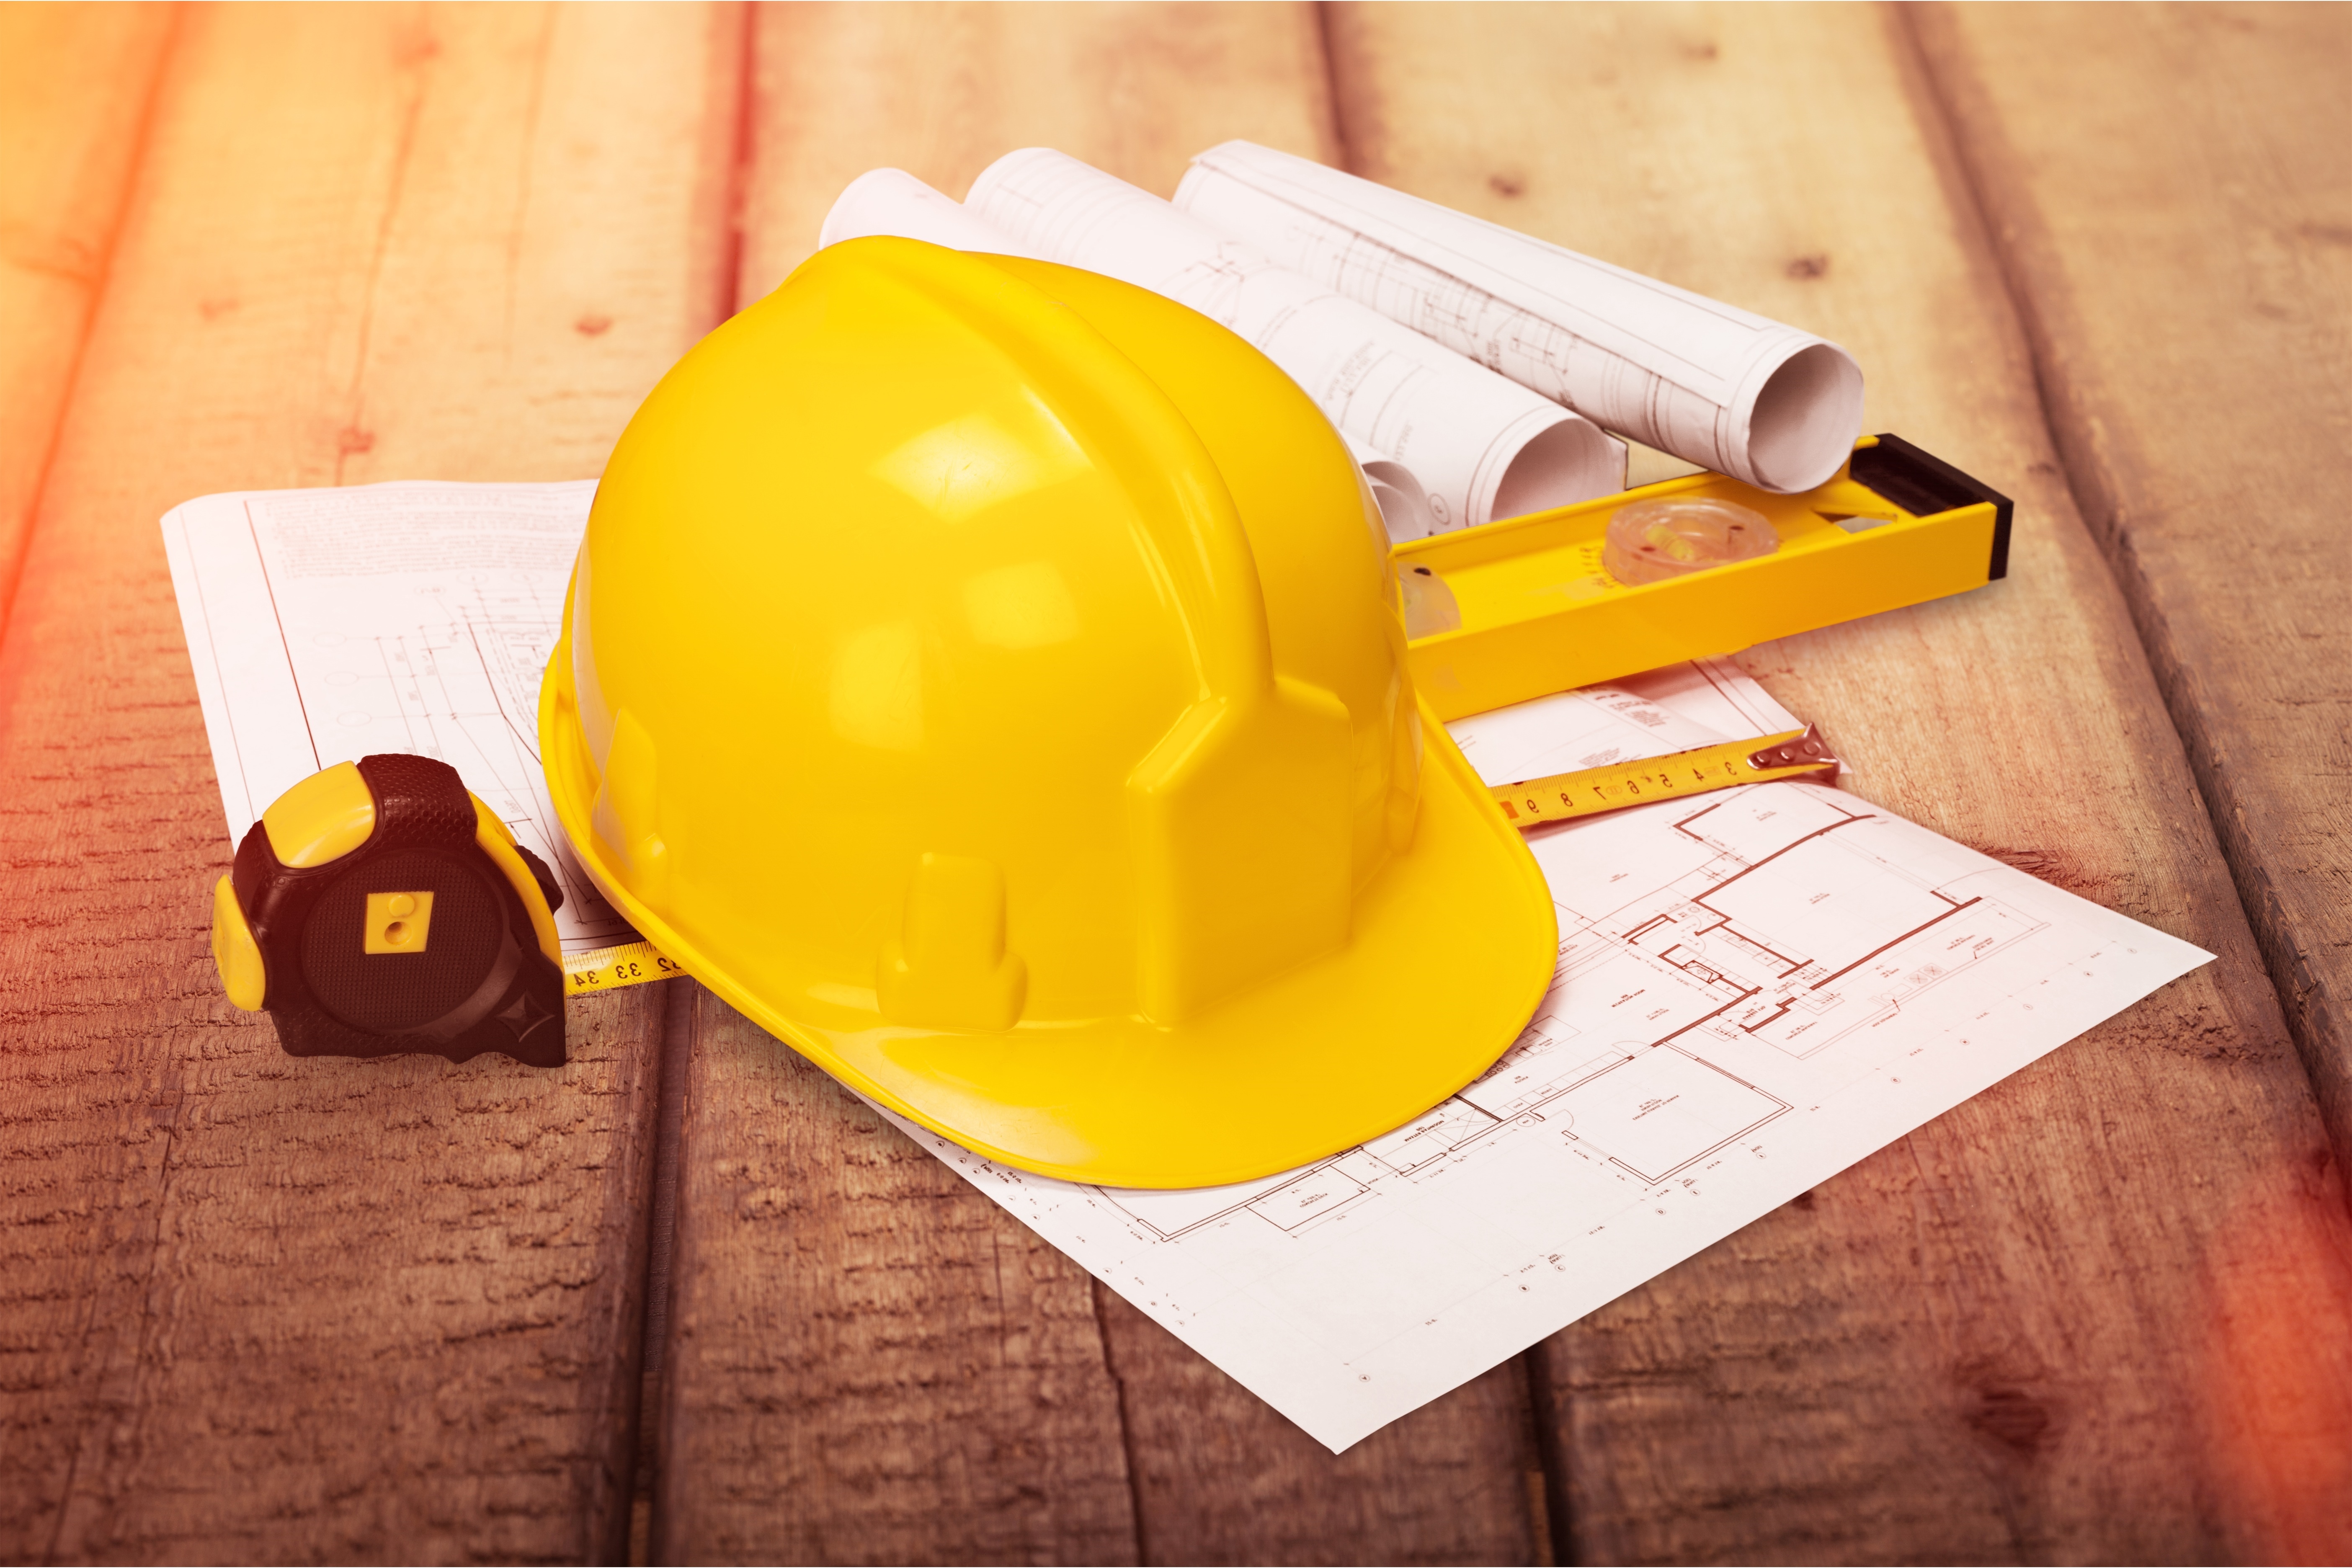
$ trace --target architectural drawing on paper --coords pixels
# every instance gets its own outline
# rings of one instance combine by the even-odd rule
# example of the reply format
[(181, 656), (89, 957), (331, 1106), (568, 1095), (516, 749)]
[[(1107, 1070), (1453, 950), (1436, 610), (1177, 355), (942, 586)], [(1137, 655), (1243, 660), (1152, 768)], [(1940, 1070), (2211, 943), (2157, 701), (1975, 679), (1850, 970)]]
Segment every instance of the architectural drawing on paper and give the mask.
[[(561, 604), (548, 603), (530, 582), (499, 583), (461, 576), (423, 586), (411, 596), (409, 621), (404, 627), (350, 638), (362, 658), (332, 661), (343, 668), (330, 671), (306, 668), (317, 661), (298, 655), (295, 673), (307, 702), (312, 691), (336, 691), (341, 722), (366, 731), (356, 738), (370, 751), (400, 751), (436, 758), (456, 767), (471, 790), (491, 804), (512, 834), (554, 868), (563, 888), (562, 935), (573, 945), (628, 939), (632, 928), (602, 897), (581, 869), (546, 804), (537, 731), (538, 695), (545, 664), (560, 629)], [(372, 662), (376, 670), (337, 688), (332, 682)]]
[(551, 638), (546, 614), (537, 609), (493, 605), (477, 589), (435, 590), (424, 602), (437, 604), (443, 615), (433, 621), (368, 637), (382, 672), (388, 713), (366, 716), (377, 723), (397, 722), (406, 732), (399, 749), (441, 758), (474, 778), (476, 764), (509, 795), (523, 795), (539, 769), (535, 710), (537, 688)]
[(408, 752), (446, 761), (518, 838), (554, 868), (566, 895), (555, 924), (567, 950), (602, 946), (632, 934), (572, 858), (547, 798), (536, 737), (541, 676), (560, 631), (565, 583), (581, 539), (593, 485), (506, 486), (419, 483), (205, 498), (175, 510), (164, 524), (216, 756), (233, 841), (271, 800), (316, 770), (377, 752)]
[(1170, 1242), (1244, 1215), (1295, 1237), (1377, 1202), (1383, 1190), (1437, 1180), (1505, 1137), (1552, 1136), (1638, 1187), (1661, 1185), (1791, 1110), (1791, 1102), (1769, 1087), (1774, 1061), (1804, 1060), (1899, 1013), (1907, 1000), (2043, 927), (1990, 896), (1949, 892), (1857, 845), (1855, 832), (1881, 817), (1829, 792), (1762, 786), (1663, 811), (1643, 841), (1666, 840), (1684, 853), (1641, 858), (1661, 874), (1646, 882), (1630, 868), (1608, 884), (1616, 907), (1589, 913), (1561, 905), (1562, 960), (1553, 991), (1523, 1037), (1476, 1082), (1400, 1129), (1313, 1166), (1251, 1184), (1171, 1193), (1097, 1190), (1150, 1239)]
[(389, 713), (375, 719), (380, 731), (397, 721), (406, 735), (394, 748), (372, 736), (370, 745), (431, 756), (454, 765), (476, 793), (493, 802), (511, 832), (555, 868), (572, 917), (565, 934), (580, 939), (625, 940), (631, 929), (581, 871), (551, 815), (541, 817), (542, 774), (537, 731), (538, 694), (544, 668), (560, 626), (561, 606), (544, 605), (526, 587), (497, 592), (477, 584), (436, 584), (418, 596), (419, 607), (438, 610), (405, 629), (368, 637), (384, 675)]

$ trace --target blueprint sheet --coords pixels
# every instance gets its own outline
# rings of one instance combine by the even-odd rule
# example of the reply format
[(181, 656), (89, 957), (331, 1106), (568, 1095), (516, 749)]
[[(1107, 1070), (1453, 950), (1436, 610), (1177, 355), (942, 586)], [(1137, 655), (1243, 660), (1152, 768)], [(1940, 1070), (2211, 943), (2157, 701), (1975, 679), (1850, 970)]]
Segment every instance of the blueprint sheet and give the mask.
[(325, 767), (375, 752), (409, 752), (444, 760), (560, 876), (566, 897), (555, 921), (567, 953), (635, 939), (633, 930), (600, 896), (562, 843), (538, 755), (537, 709), (541, 671), (561, 628), (563, 597), (595, 486), (593, 481), (506, 485), (412, 483), (215, 495), (180, 505), (163, 519), (163, 531), (233, 843), (285, 789)]
[[(1827, 786), (1792, 782), (1760, 784), (1560, 825), (1529, 836), (1558, 906), (1561, 957), (1553, 989), (1519, 1040), (1478, 1082), (1392, 1132), (1311, 1166), (1232, 1187), (1156, 1192), (1077, 1185), (1005, 1169), (893, 1116), (914, 1140), (1336, 1453), (1745, 1226), (2056, 1047), (2211, 956)], [(1450, 725), (1489, 784), (1799, 727), (1752, 680), (1710, 660), (1533, 702)]]
[[(2210, 956), (1829, 787), (1784, 782), (1564, 824), (1529, 836), (1558, 906), (1561, 958), (1555, 986), (1525, 1034), (1480, 1081), (1389, 1134), (1308, 1167), (1233, 1187), (1144, 1193), (1072, 1184), (1001, 1168), (908, 1122), (898, 1124), (989, 1195), (1333, 1450), (1340, 1450), (1732, 1232), (2090, 1027)], [(284, 790), (325, 765), (385, 750), (440, 756), (565, 879), (560, 932), (572, 952), (630, 935), (559, 844), (536, 753), (536, 695), (593, 486), (404, 484), (204, 497), (167, 514), (163, 528), (233, 840)], [(1496, 783), (1799, 727), (1761, 689), (1729, 665), (1708, 660), (1534, 701), (1449, 726), (1483, 777)]]

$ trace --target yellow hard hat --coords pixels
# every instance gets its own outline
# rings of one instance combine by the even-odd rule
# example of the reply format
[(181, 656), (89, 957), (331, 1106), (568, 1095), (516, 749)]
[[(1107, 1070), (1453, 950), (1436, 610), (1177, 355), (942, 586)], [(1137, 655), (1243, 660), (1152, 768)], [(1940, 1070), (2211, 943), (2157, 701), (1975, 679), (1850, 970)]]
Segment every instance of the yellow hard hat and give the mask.
[(1546, 992), (1557, 956), (1554, 909), (1533, 858), (1412, 689), (1383, 528), (1341, 439), (1301, 391), (1241, 338), (1156, 295), (1081, 270), (877, 237), (832, 246), (692, 350), (657, 385), (621, 437), (598, 489), (541, 703), (544, 765), (562, 827), (592, 879), (646, 936), (719, 995), (858, 1090), (993, 1160), (1069, 1180), (1148, 1187), (1217, 1184), (1286, 1170), (1386, 1131), (1471, 1081), (1510, 1045)]

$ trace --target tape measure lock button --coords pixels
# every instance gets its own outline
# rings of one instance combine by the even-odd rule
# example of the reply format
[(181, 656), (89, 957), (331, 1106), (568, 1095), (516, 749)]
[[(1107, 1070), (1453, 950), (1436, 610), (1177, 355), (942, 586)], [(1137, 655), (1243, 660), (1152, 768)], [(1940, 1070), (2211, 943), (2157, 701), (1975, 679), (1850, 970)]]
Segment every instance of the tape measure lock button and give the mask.
[(561, 896), (546, 866), (518, 846), (446, 764), (428, 758), (384, 753), (327, 770), (288, 791), (241, 841), (233, 871), (215, 889), (213, 951), (226, 987), (237, 1005), (268, 1012), (289, 1055), (373, 1057), (429, 1052), (457, 1062), (494, 1050), (536, 1067), (563, 1065), (563, 973), (551, 915)]
[(423, 953), (427, 951), (434, 892), (430, 889), (415, 891), (369, 892), (363, 926), (363, 952), (372, 954)]

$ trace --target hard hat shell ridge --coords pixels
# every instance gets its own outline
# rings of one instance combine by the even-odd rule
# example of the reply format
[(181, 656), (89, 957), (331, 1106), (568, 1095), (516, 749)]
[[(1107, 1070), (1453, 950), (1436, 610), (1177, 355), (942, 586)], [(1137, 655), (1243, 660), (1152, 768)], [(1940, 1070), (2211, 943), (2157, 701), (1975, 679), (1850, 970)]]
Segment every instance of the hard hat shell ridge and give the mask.
[(1553, 907), (1533, 859), (1411, 688), (1383, 528), (1341, 440), (1302, 392), (1245, 342), (1194, 312), (1109, 279), (1049, 264), (874, 237), (828, 247), (674, 366), (630, 423), (600, 484), (541, 696), (541, 739), (551, 790), (571, 845), (597, 886), (656, 945), (738, 1008), (862, 1092), (992, 1159), (1074, 1181), (1182, 1187), (1252, 1179), (1312, 1161), (1387, 1131), (1474, 1079), (1516, 1038), (1549, 985), (1557, 950)]

